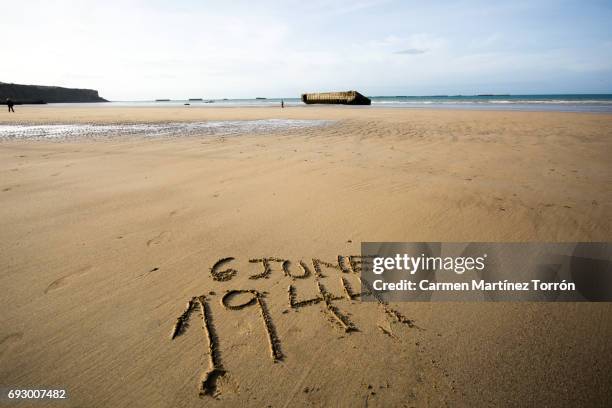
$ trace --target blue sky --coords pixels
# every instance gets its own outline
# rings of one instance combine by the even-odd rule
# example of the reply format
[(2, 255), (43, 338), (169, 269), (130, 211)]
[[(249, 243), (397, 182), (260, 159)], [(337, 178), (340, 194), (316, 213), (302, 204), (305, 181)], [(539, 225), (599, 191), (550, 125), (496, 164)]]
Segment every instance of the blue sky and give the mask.
[(114, 1), (61, 0), (57, 1), (0, 0), (3, 14), (0, 23), (3, 39), (1, 48), (0, 81), (95, 88), (105, 97), (116, 100), (201, 97), (205, 98), (273, 96), (291, 97), (307, 91), (356, 89), (368, 95), (409, 95), (507, 93), (612, 93), (612, 1), (375, 1), (190, 1), (186, 0)]

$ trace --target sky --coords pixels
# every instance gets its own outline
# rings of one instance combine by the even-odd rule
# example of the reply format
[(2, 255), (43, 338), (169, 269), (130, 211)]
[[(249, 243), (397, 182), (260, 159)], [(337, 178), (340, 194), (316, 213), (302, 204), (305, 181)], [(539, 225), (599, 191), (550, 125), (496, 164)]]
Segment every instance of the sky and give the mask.
[(355, 89), (367, 95), (417, 95), (503, 93), (520, 94), (563, 93), (612, 93), (612, 1), (517, 0), (513, 1), (439, 1), (331, 0), (287, 1), (106, 0), (102, 1), (76, 0), (0, 0), (0, 81), (97, 89), (103, 97), (112, 100), (130, 100), (210, 98), (296, 97), (305, 92)]

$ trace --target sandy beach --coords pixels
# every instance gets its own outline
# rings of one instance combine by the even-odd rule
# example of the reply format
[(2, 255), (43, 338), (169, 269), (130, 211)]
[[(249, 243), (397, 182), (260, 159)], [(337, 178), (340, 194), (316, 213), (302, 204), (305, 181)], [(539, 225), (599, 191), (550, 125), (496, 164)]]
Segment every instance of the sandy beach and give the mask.
[[(14, 115), (0, 115), (0, 123), (152, 123), (218, 120), (307, 119), (333, 121), (326, 126), (237, 136), (150, 138), (138, 136), (60, 141), (0, 140), (0, 386), (67, 388), (70, 398), (65, 402), (39, 402), (39, 406), (93, 407), (310, 406), (610, 406), (612, 383), (612, 306), (608, 303), (400, 303), (391, 305), (414, 324), (394, 320), (375, 304), (345, 299), (333, 301), (358, 330), (346, 333), (323, 303), (291, 307), (287, 288), (292, 284), (300, 301), (317, 295), (315, 278), (291, 279), (277, 260), (260, 280), (263, 258), (290, 260), (290, 274), (300, 274), (300, 260), (312, 267), (312, 258), (333, 264), (339, 256), (359, 255), (361, 241), (486, 241), (515, 242), (612, 241), (612, 114), (321, 107), (295, 108), (153, 108), (18, 106)], [(222, 368), (209, 397), (197, 393), (210, 362), (207, 325), (217, 347), (214, 355)], [(334, 296), (342, 297), (341, 275), (358, 287), (356, 276), (324, 265), (321, 281)], [(237, 311), (220, 302), (227, 290), (256, 290), (262, 296)], [(172, 340), (172, 331), (191, 298), (203, 296), (208, 324), (195, 306), (188, 326)], [(232, 257), (212, 272), (234, 268), (228, 280), (214, 280), (210, 270), (217, 261)], [(233, 305), (249, 301), (252, 292), (235, 295)]]

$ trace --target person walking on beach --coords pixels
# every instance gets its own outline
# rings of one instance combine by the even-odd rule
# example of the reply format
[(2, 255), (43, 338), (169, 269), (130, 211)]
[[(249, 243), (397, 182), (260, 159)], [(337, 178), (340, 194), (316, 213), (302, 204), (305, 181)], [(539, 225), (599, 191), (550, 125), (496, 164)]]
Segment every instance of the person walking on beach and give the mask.
[(14, 106), (14, 102), (9, 98), (8, 99), (7, 97), (6, 102), (8, 106), (8, 111), (9, 113), (12, 112), (14, 113), (15, 112), (13, 106)]
[(285, 100), (281, 99), (281, 108), (284, 108), (284, 101)]

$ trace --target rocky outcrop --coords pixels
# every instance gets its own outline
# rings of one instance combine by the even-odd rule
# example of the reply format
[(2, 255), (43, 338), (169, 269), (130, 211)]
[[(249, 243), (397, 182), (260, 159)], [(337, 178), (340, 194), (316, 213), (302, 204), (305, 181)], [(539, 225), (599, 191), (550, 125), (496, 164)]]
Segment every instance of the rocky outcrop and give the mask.
[(0, 82), (0, 103), (5, 103), (7, 97), (18, 104), (29, 103), (47, 103), (70, 102), (108, 102), (105, 99), (100, 97), (97, 90), (89, 89), (80, 89), (51, 86), (31, 85), (25, 85)]
[(310, 93), (302, 94), (301, 98), (304, 103), (309, 104), (335, 104), (358, 105), (371, 105), (371, 100), (358, 92), (353, 90), (353, 91), (340, 92)]

